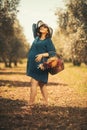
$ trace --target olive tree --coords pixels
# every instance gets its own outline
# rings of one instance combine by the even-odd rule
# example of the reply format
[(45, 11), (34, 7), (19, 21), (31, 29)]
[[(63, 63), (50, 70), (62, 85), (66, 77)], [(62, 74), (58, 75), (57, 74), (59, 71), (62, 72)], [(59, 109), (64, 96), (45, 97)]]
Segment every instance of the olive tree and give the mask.
[[(57, 30), (58, 34), (60, 34), (62, 38), (63, 36), (64, 38), (64, 42), (59, 43), (62, 44), (63, 44), (63, 50), (62, 50), (64, 54), (65, 58), (70, 58), (72, 61), (74, 65), (79, 65), (83, 62), (87, 64), (87, 0), (83, 1), (85, 0), (65, 0), (66, 4), (66, 10), (62, 11), (57, 10), (56, 13), (56, 14), (58, 17), (58, 22), (59, 26)], [(68, 51), (68, 55), (67, 57), (67, 53)]]

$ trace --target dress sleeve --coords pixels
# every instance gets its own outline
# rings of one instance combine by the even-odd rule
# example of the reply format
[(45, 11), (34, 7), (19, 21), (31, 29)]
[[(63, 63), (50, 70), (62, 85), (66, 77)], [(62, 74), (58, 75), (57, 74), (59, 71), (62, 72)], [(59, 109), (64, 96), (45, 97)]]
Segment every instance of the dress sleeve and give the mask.
[(49, 52), (49, 57), (52, 56), (54, 56), (56, 54), (56, 50), (54, 45), (51, 39), (49, 37), (47, 44), (46, 43), (47, 49), (48, 54)]
[(35, 39), (37, 36), (37, 28), (35, 22), (32, 26), (33, 36)]

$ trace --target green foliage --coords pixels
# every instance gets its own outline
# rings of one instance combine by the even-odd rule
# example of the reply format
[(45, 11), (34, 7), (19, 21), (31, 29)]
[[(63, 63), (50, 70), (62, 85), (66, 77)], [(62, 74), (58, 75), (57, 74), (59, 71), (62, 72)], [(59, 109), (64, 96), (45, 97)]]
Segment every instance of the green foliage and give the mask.
[(19, 23), (19, 20), (18, 22), (16, 15), (17, 17), (18, 8), (17, 10), (20, 0), (0, 0), (0, 58), (1, 60), (1, 57), (4, 62), (6, 67), (11, 67), (11, 64), (13, 61), (16, 66), (17, 64), (17, 62), (21, 59), (19, 58), (23, 58), (26, 57), (28, 49), (29, 48), (27, 42), (23, 33), (23, 30)]
[[(82, 0), (77, 1), (75, 0), (69, 0), (67, 1), (65, 0), (66, 4), (66, 9), (65, 11), (61, 10), (57, 10), (56, 15), (58, 16), (59, 22), (58, 20), (59, 24), (59, 30), (57, 31), (59, 35), (59, 36), (64, 38), (64, 42), (63, 40), (60, 44), (63, 44), (62, 50), (64, 55), (64, 57), (67, 61), (67, 59), (71, 59), (73, 63), (75, 63), (74, 65), (78, 65), (79, 64), (75, 64), (77, 63), (81, 64), (83, 62), (87, 64), (87, 0), (86, 1)], [(69, 52), (68, 54), (67, 56), (67, 52)]]

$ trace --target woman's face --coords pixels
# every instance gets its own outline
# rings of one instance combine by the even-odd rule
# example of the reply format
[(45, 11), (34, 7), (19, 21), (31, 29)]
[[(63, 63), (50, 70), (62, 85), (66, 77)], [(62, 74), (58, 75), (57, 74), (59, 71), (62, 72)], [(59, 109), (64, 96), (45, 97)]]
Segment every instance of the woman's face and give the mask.
[(40, 27), (40, 33), (45, 34), (49, 33), (48, 32), (48, 27), (43, 25)]

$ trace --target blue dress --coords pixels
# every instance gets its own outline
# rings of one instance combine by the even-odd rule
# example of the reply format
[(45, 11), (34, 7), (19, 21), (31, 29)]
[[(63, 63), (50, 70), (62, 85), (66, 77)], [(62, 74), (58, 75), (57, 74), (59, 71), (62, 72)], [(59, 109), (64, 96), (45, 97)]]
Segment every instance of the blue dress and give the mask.
[(35, 56), (42, 53), (49, 53), (49, 56), (51, 56), (55, 55), (55, 51), (56, 51), (51, 39), (49, 38), (43, 39), (45, 40), (40, 40), (39, 36), (38, 38), (37, 36), (34, 41), (35, 42), (33, 42), (28, 54), (27, 69), (27, 76), (29, 76), (41, 82), (47, 83), (48, 79), (48, 71), (46, 70), (42, 71), (44, 70), (38, 69), (38, 65), (43, 62), (43, 58), (40, 62), (36, 62), (35, 59), (36, 57)]

